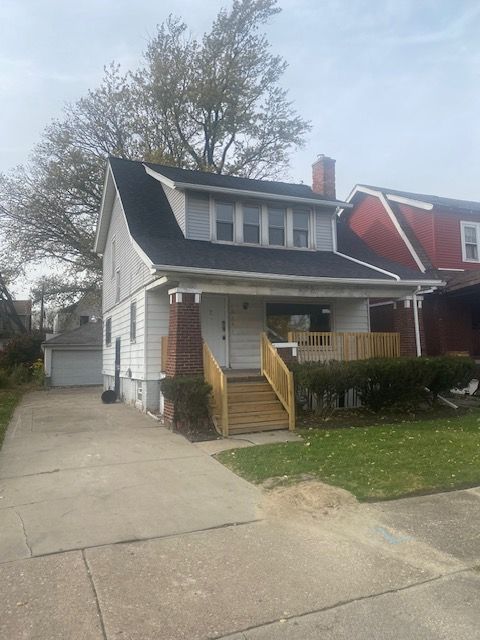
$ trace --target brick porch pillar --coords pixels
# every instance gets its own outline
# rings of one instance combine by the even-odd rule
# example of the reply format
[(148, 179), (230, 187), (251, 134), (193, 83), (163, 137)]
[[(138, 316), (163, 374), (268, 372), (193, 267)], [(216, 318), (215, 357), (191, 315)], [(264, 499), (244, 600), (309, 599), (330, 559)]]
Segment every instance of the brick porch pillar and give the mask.
[[(200, 306), (201, 292), (197, 290), (176, 288), (168, 291), (170, 304), (169, 319), (169, 328), (166, 373), (167, 377), (194, 375), (203, 374), (203, 348), (200, 317)], [(165, 400), (164, 409), (164, 419), (172, 423), (174, 414), (174, 405), (169, 401)]]
[[(410, 297), (406, 299), (397, 301), (393, 305), (393, 331), (400, 333), (400, 356), (417, 357), (417, 351), (415, 331), (414, 312), (413, 301)], [(417, 304), (419, 327), (421, 350), (422, 355), (425, 355), (425, 341), (423, 317), (422, 301), (417, 298)]]

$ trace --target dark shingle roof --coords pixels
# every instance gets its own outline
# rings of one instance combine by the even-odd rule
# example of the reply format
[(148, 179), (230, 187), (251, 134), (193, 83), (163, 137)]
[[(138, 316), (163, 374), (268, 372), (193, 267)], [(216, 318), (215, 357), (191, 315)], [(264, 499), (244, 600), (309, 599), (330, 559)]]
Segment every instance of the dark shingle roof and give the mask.
[(459, 209), (463, 211), (480, 212), (480, 202), (449, 198), (427, 194), (422, 194), (376, 186), (363, 184), (359, 184), (358, 187), (365, 187), (373, 190), (380, 191), (385, 194), (390, 194), (415, 200), (447, 208), (455, 209)]
[[(222, 244), (186, 239), (178, 225), (160, 182), (146, 173), (142, 163), (111, 158), (110, 162), (115, 180), (122, 202), (131, 234), (140, 247), (154, 264), (164, 266), (258, 273), (305, 277), (367, 279), (391, 281), (392, 277), (354, 262), (332, 252), (306, 251)], [(420, 273), (409, 270), (409, 276), (417, 280), (423, 278)], [(183, 170), (168, 168), (177, 172)]]
[(325, 197), (313, 191), (310, 186), (303, 184), (274, 181), (252, 179), (234, 176), (223, 175), (195, 170), (190, 170), (163, 165), (150, 163), (143, 163), (148, 167), (161, 174), (174, 182), (181, 182), (191, 184), (192, 188), (197, 185), (258, 192), (259, 193), (267, 193), (280, 196), (306, 198), (314, 200), (323, 200), (327, 202), (338, 202), (339, 206), (346, 203)]
[(43, 343), (46, 346), (97, 346), (101, 347), (102, 343), (102, 322), (89, 322), (71, 331), (69, 331), (53, 337)]

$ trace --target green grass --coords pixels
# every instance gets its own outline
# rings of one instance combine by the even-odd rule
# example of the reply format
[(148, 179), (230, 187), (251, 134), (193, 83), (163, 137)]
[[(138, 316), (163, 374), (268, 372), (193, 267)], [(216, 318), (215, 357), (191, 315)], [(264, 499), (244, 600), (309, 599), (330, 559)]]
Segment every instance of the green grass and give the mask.
[(300, 431), (304, 442), (257, 446), (223, 452), (216, 457), (224, 464), (240, 475), (255, 483), (261, 483), (270, 478), (280, 478), (282, 482), (293, 482), (306, 476), (347, 489), (361, 500), (379, 500), (424, 493), (480, 485), (480, 410), (473, 410), (464, 415), (411, 422), (360, 427), (328, 429), (312, 429)]
[(14, 410), (24, 392), (22, 389), (8, 389), (6, 390), (0, 390), (0, 448), (1, 448), (5, 434), (8, 425)]

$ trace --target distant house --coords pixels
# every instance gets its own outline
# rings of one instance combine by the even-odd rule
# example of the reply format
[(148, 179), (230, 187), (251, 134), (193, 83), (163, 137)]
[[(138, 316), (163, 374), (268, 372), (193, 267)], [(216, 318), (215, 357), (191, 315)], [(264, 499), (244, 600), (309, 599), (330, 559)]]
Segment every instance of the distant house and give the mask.
[(53, 333), (57, 334), (73, 330), (93, 320), (101, 319), (102, 310), (101, 291), (92, 291), (85, 294), (75, 303), (58, 311), (53, 320)]
[(399, 310), (398, 332), (379, 341), (370, 331), (369, 299), (386, 300), (411, 297), (442, 282), (437, 278), (372, 254), (371, 261), (348, 256), (337, 247), (336, 210), (352, 206), (335, 198), (335, 161), (322, 155), (313, 165), (313, 186), (242, 178), (109, 158), (95, 245), (96, 252), (103, 256), (103, 371), (105, 388), (114, 388), (119, 398), (142, 409), (162, 412), (169, 421), (174, 408), (163, 400), (160, 390), (161, 377), (203, 373), (214, 388), (214, 417), (224, 434), (293, 426), (290, 378), (279, 354), (290, 349), (305, 358), (336, 359), (395, 354), (398, 336), (405, 352), (416, 353), (409, 339), (415, 332), (415, 313)]
[[(0, 300), (0, 350), (2, 350), (5, 344), (13, 337), (21, 332), (21, 331), (13, 319), (6, 302), (4, 300)], [(17, 317), (27, 333), (30, 333), (32, 329), (32, 304), (31, 300), (14, 300), (13, 303)]]
[[(339, 229), (339, 247), (358, 256), (365, 255), (367, 250), (389, 260), (393, 260), (432, 278), (443, 280), (445, 284), (423, 295), (423, 308), (419, 312), (422, 335), (423, 352), (430, 355), (461, 352), (480, 357), (480, 202), (461, 200), (366, 185), (356, 185), (346, 200), (352, 206), (341, 211)], [(393, 309), (400, 304), (412, 304), (411, 297), (402, 301), (394, 300), (388, 301), (372, 300), (370, 316), (372, 331), (394, 330)]]

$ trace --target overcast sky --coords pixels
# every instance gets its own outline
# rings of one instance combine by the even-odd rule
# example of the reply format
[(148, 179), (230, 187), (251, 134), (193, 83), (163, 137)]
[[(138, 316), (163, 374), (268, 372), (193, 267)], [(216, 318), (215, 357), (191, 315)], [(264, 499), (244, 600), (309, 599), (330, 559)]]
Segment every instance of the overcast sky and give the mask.
[[(476, 0), (279, 0), (283, 10), (267, 28), (271, 44), (290, 64), (284, 82), (300, 114), (313, 123), (305, 148), (293, 154), (290, 179), (310, 182), (310, 164), (319, 152), (337, 158), (337, 183), (339, 196), (346, 196), (354, 183), (360, 182), (469, 199), (479, 199), (480, 137), (480, 3)], [(135, 68), (154, 28), (171, 12), (183, 17), (197, 36), (203, 33), (226, 0), (129, 0), (0, 0), (0, 172), (25, 161), (49, 119), (60, 116), (65, 102), (76, 100), (99, 81), (104, 64), (116, 59), (125, 68)]]

